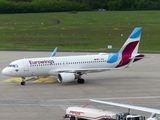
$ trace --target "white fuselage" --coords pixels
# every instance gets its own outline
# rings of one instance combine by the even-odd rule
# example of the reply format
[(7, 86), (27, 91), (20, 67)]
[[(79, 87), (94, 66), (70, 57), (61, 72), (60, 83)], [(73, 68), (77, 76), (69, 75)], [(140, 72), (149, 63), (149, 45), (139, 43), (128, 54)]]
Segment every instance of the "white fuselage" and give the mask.
[[(108, 58), (108, 54), (104, 54), (100, 55), (91, 55), (75, 56), (57, 57), (52, 57), (38, 58), (34, 58), (22, 59), (14, 61), (7, 67), (3, 69), (2, 73), (8, 76), (17, 77), (21, 77), (38, 76), (57, 75), (58, 75), (58, 71), (66, 71), (78, 69), (82, 70), (95, 68), (113, 68), (118, 64), (120, 60), (119, 59), (113, 64), (108, 64), (107, 62)], [(14, 65), (15, 65), (15, 67), (11, 66)], [(94, 72), (93, 70), (90, 72)]]

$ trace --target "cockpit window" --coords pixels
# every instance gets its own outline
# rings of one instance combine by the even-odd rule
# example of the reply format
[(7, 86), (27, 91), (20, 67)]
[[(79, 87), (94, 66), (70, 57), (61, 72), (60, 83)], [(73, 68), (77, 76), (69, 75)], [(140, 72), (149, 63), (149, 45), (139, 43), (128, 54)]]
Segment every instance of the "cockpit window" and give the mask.
[(16, 64), (10, 64), (8, 67), (18, 68), (18, 65)]

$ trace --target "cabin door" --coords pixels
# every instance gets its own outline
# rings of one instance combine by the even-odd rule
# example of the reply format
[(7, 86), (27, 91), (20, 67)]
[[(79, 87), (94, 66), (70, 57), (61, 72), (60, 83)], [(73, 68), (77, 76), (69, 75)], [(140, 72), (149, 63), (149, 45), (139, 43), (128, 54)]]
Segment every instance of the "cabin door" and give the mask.
[(24, 71), (29, 71), (29, 65), (27, 61), (25, 61), (23, 62), (24, 66)]

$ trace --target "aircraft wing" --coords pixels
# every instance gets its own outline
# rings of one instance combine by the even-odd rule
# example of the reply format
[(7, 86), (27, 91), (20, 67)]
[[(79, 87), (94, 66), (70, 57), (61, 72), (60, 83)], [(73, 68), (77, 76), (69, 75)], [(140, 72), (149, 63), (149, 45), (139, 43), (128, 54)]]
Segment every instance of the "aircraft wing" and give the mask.
[(85, 69), (78, 69), (64, 70), (59, 70), (59, 72), (63, 71), (66, 72), (64, 71), (69, 72), (87, 72), (85, 73), (94, 72), (98, 72), (110, 70), (116, 69), (118, 68), (89, 68)]
[(54, 70), (54, 69), (50, 71), (49, 72), (49, 73), (51, 76), (53, 72), (53, 74), (56, 73), (63, 73), (61, 72), (72, 73), (81, 72), (83, 74), (95, 72), (100, 72), (112, 70), (117, 69), (122, 69), (120, 68), (89, 68), (85, 69), (60, 69)]
[(98, 100), (90, 99), (90, 101), (104, 104), (111, 105), (119, 107), (127, 108), (141, 111), (152, 113), (160, 114), (160, 110), (156, 109), (149, 108), (137, 106), (130, 105), (117, 103), (102, 101)]
[(119, 68), (94, 68), (80, 69), (76, 69), (72, 68), (74, 69), (62, 69), (56, 70), (61, 73), (62, 72), (67, 72), (71, 73), (78, 72), (86, 73), (97, 72), (108, 71), (106, 70), (110, 71), (108, 70), (121, 69)]

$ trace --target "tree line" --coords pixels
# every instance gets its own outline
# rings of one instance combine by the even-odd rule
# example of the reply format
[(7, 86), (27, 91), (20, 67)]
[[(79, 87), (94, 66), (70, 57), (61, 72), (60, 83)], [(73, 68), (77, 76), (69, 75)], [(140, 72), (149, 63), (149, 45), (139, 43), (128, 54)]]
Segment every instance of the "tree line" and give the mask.
[(160, 0), (0, 0), (0, 13), (28, 13), (47, 12), (55, 12), (74, 11), (91, 11), (99, 9), (97, 8), (102, 8), (108, 10), (124, 10), (122, 11), (129, 10), (160, 10)]

